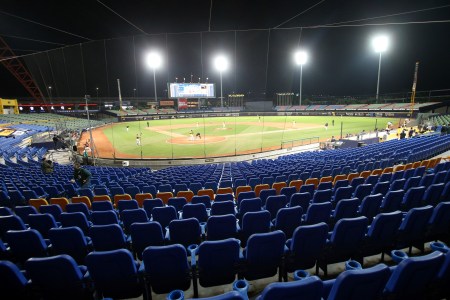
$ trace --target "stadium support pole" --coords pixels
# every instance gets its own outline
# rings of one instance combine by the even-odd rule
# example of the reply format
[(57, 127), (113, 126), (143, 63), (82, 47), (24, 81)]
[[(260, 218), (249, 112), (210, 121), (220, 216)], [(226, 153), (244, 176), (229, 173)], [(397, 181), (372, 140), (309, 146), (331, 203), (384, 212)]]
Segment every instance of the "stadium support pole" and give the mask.
[(221, 108), (223, 108), (223, 95), (222, 80), (222, 71), (220, 71), (220, 81), (221, 91), (221, 95), (220, 100), (221, 98)]
[(117, 79), (118, 86), (119, 102), (119, 111), (123, 110), (122, 109), (122, 101), (121, 92), (120, 83), (120, 79)]
[(299, 106), (303, 105), (302, 104), (302, 72), (303, 64), (301, 64), (300, 67), (300, 79), (299, 94)]
[(88, 104), (88, 98), (90, 98), (90, 96), (89, 95), (85, 95), (85, 101), (87, 117), (89, 129), (90, 139), (91, 143), (90, 141), (91, 153), (94, 166), (95, 164), (95, 157), (94, 153), (95, 149), (95, 146), (92, 134), (92, 127), (90, 121), (89, 111)]
[(380, 81), (381, 65), (381, 50), (379, 53), (379, 59), (378, 76), (377, 84), (376, 99), (376, 103), (378, 103), (379, 97), (379, 87)]
[(157, 102), (157, 96), (156, 81), (156, 68), (153, 68), (154, 85), (155, 99), (156, 104)]
[(341, 122), (340, 135), (340, 139), (342, 139), (343, 135), (343, 122)]
[(375, 126), (374, 130), (378, 129), (377, 128), (377, 118), (375, 122)]

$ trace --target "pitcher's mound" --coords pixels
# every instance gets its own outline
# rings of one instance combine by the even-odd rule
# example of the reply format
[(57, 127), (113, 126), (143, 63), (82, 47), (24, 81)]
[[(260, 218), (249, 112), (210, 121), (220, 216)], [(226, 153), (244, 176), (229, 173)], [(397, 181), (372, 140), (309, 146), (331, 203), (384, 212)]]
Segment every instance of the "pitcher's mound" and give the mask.
[(203, 137), (199, 139), (190, 140), (188, 136), (184, 137), (177, 137), (167, 140), (168, 143), (175, 144), (187, 145), (192, 144), (192, 145), (199, 144), (205, 144), (216, 143), (221, 142), (226, 140), (226, 138), (221, 136), (209, 136)]

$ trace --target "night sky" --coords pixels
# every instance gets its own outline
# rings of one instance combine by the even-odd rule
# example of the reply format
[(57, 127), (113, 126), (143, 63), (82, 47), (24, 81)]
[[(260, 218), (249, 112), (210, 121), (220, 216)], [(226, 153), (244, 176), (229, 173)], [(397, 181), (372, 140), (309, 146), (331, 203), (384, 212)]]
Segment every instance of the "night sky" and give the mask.
[[(221, 52), (230, 58), (230, 68), (223, 76), (224, 93), (244, 93), (249, 98), (273, 98), (276, 92), (299, 92), (299, 67), (293, 63), (293, 52), (300, 46), (308, 51), (310, 59), (303, 69), (303, 95), (373, 96), (376, 90), (379, 55), (372, 50), (371, 37), (381, 33), (390, 36), (390, 47), (382, 56), (380, 94), (403, 93), (411, 90), (415, 62), (420, 61), (417, 91), (437, 90), (450, 88), (450, 22), (430, 23), (450, 19), (450, 1), (363, 0), (355, 1), (332, 0), (300, 1), (232, 0), (154, 1), (119, 1), (105, 0), (101, 3), (94, 0), (64, 1), (32, 1), (2, 0), (0, 4), (0, 35), (18, 55), (25, 55), (23, 59), (45, 96), (50, 96), (47, 87), (52, 85), (52, 97), (81, 97), (86, 94), (95, 95), (97, 86), (101, 97), (117, 97), (117, 78), (121, 78), (122, 96), (154, 97), (153, 74), (144, 64), (143, 56), (151, 48), (162, 52), (164, 65), (157, 73), (157, 92), (160, 97), (165, 97), (167, 83), (185, 77), (188, 82), (192, 73), (194, 82), (206, 80), (219, 84), (219, 76), (212, 64), (212, 57)], [(1, 88), (0, 97), (28, 97), (27, 93), (10, 73), (1, 66), (0, 71)], [(53, 27), (59, 31), (23, 20), (19, 17)], [(369, 26), (369, 24), (391, 24), (380, 26)], [(110, 7), (119, 16), (104, 6)]]

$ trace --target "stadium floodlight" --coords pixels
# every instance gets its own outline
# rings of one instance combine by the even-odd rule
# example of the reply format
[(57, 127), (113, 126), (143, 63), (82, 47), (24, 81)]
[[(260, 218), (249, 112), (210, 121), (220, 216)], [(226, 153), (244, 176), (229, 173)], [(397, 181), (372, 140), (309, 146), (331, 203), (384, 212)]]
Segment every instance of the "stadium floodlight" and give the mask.
[(377, 83), (376, 100), (378, 103), (379, 95), (379, 86), (380, 80), (381, 66), (381, 62), (382, 52), (384, 52), (388, 49), (389, 40), (387, 36), (376, 36), (372, 41), (372, 45), (374, 49), (375, 52), (379, 53), (379, 57), (378, 76)]
[(306, 51), (301, 50), (294, 52), (294, 59), (296, 63), (296, 64), (300, 66), (300, 78), (299, 97), (299, 106), (303, 105), (302, 104), (302, 73), (303, 65), (307, 62), (308, 58), (308, 55)]
[(220, 55), (216, 57), (214, 61), (215, 68), (219, 71), (220, 75), (221, 97), (220, 95), (221, 105), (222, 108), (223, 106), (223, 94), (222, 75), (223, 71), (226, 71), (228, 68), (228, 60), (225, 56), (221, 55)]
[(146, 62), (149, 67), (153, 69), (154, 85), (155, 98), (155, 102), (157, 102), (157, 98), (156, 79), (156, 69), (162, 66), (162, 58), (160, 54), (156, 52), (151, 52), (147, 54), (146, 58)]

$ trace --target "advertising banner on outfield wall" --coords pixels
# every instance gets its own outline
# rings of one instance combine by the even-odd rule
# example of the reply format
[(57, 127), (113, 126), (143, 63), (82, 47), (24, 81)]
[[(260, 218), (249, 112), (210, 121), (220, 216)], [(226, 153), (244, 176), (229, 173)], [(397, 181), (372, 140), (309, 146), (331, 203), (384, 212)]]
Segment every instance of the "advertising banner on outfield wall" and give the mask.
[(179, 98), (178, 101), (178, 110), (183, 110), (188, 108), (188, 102), (187, 98)]

